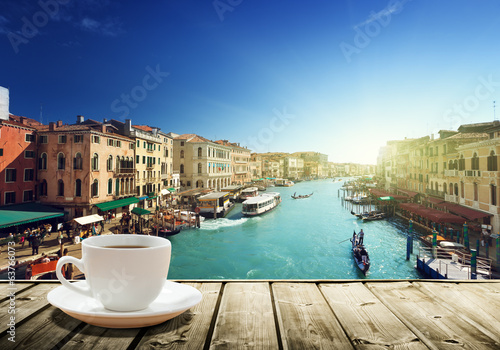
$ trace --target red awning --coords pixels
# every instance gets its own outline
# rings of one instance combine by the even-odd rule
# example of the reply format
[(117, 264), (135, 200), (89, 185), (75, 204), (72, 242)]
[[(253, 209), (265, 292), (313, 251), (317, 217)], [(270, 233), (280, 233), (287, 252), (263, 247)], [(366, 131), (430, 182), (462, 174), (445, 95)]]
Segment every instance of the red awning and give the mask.
[(465, 218), (448, 213), (438, 210), (426, 207), (422, 205), (414, 203), (401, 203), (399, 206), (400, 208), (411, 212), (417, 215), (421, 216), (430, 220), (437, 223), (457, 223), (462, 224), (465, 222)]
[(490, 216), (493, 216), (493, 214), (466, 207), (453, 203), (442, 203), (439, 205), (446, 209), (450, 212), (460, 216), (464, 217), (469, 220), (473, 220), (482, 218)]
[(430, 197), (429, 196), (426, 200), (429, 202), (434, 204), (438, 204), (444, 202), (444, 200), (440, 198)]
[(398, 189), (396, 190), (407, 195), (410, 197), (413, 197), (417, 195), (419, 193), (417, 192), (410, 191), (406, 190)]
[(395, 194), (380, 190), (376, 189), (369, 189), (370, 193), (377, 197), (388, 197), (390, 196), (397, 200), (409, 199), (407, 198), (409, 197), (405, 196), (397, 195)]

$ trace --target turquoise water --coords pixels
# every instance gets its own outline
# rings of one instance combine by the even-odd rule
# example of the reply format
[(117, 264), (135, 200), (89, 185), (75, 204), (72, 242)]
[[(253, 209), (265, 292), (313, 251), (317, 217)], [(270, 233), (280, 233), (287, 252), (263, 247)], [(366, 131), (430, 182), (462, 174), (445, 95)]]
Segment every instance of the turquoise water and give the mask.
[[(352, 236), (353, 228), (357, 233), (362, 227), (365, 233), (365, 245), (370, 255), (371, 266), (366, 278), (375, 279), (399, 279), (420, 278), (415, 269), (415, 256), (406, 262), (406, 224), (395, 219), (364, 222), (351, 215), (349, 209), (344, 208), (337, 193), (343, 182), (334, 182), (330, 179), (302, 182), (292, 187), (275, 187), (267, 190), (282, 193), (283, 202), (274, 211), (258, 217), (248, 218), (241, 216), (241, 203), (237, 205), (227, 218), (203, 221), (201, 228), (182, 231), (177, 235), (170, 237), (172, 244), (172, 258), (168, 279), (350, 279), (365, 278), (354, 264), (350, 249), (351, 245), (348, 239)], [(311, 198), (295, 200), (290, 197), (295, 192), (299, 194), (315, 193)], [(414, 242), (414, 253), (418, 252), (418, 242)]]

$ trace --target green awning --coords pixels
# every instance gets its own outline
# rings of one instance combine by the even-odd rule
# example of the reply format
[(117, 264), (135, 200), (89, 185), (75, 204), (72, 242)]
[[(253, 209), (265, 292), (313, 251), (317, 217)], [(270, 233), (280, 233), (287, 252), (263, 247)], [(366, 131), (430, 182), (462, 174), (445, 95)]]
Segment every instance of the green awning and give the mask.
[(25, 203), (21, 204), (10, 206), (0, 208), (0, 228), (3, 228), (20, 225), (49, 219), (64, 216), (64, 211), (59, 210), (52, 207), (36, 203)]
[(96, 205), (100, 210), (105, 211), (111, 210), (117, 208), (140, 202), (139, 201), (139, 199), (135, 197), (128, 197), (130, 198), (125, 198), (117, 200), (101, 203), (100, 203)]
[(168, 190), (172, 193), (176, 191), (176, 189), (174, 188), (168, 188)]
[(152, 213), (148, 210), (137, 207), (136, 207), (134, 208), (133, 208), (131, 212), (134, 214), (139, 215), (139, 216), (147, 214), (151, 214)]
[(385, 201), (390, 201), (395, 199), (391, 196), (386, 196), (384, 197), (379, 197), (378, 200)]

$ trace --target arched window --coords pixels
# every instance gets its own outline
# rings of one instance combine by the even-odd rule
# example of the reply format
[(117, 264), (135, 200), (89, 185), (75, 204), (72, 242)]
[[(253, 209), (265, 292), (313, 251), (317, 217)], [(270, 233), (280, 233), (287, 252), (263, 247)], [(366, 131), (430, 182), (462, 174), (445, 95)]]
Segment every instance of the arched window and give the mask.
[(83, 161), (82, 156), (80, 152), (77, 152), (74, 159), (74, 169), (77, 170), (82, 170), (83, 165)]
[(452, 195), (456, 195), (456, 193), (454, 193), (453, 189), (453, 185), (451, 182), (449, 185), (449, 194)]
[(497, 171), (497, 156), (496, 156), (494, 151), (492, 150), (489, 155), (487, 161), (487, 170), (490, 171)]
[(99, 155), (96, 153), (95, 152), (92, 158), (92, 170), (95, 171), (99, 170)]
[(112, 194), (112, 179), (108, 179), (108, 187), (107, 194), (110, 195)]
[(200, 163), (198, 163), (198, 174), (201, 174), (202, 172), (202, 164)]
[(113, 171), (113, 156), (111, 155), (109, 155), (107, 162), (107, 171)]
[(465, 170), (465, 160), (463, 155), (461, 155), (459, 160), (458, 163), (458, 170), (461, 171)]
[(39, 170), (46, 170), (47, 168), (47, 153), (42, 153), (39, 159)]
[(44, 178), (44, 180), (42, 180), (40, 184), (39, 191), (40, 196), (47, 196), (47, 182)]
[(180, 173), (183, 174), (184, 172), (184, 164), (181, 164), (180, 167)]
[(82, 195), (82, 181), (79, 179), (78, 178), (75, 182), (75, 197), (81, 197)]
[(202, 149), (200, 146), (198, 149), (198, 157), (202, 157)]
[(91, 187), (91, 196), (94, 197), (98, 196), (98, 181), (99, 180), (95, 179), (92, 184)]
[(57, 157), (57, 169), (60, 170), (64, 170), (65, 168), (65, 157), (64, 153), (59, 153)]
[(478, 153), (474, 153), (472, 158), (471, 161), (471, 169), (474, 170), (479, 170), (479, 158), (477, 154)]
[(64, 196), (64, 182), (62, 180), (58, 180), (57, 196)]

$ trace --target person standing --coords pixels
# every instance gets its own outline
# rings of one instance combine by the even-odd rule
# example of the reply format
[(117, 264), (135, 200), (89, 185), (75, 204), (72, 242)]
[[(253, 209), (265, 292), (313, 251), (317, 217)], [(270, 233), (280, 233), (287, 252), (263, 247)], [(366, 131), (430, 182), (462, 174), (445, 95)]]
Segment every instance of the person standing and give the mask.
[(358, 235), (358, 243), (362, 245), (364, 240), (364, 234), (363, 229), (361, 229)]
[(37, 233), (37, 234), (33, 236), (32, 243), (32, 255), (36, 255), (38, 254), (38, 250), (41, 243), (41, 239), (40, 234)]
[[(65, 268), (64, 274), (66, 279), (71, 280), (73, 279), (74, 271), (74, 269), (73, 264), (65, 264), (64, 268)], [(66, 256), (68, 256), (68, 249), (66, 248), (65, 247), (63, 255)]]

